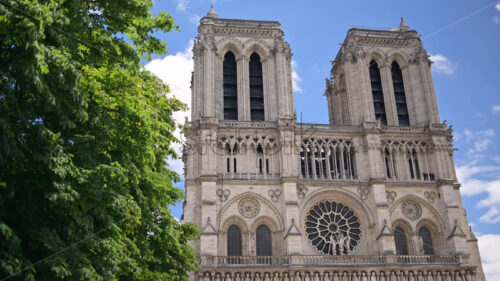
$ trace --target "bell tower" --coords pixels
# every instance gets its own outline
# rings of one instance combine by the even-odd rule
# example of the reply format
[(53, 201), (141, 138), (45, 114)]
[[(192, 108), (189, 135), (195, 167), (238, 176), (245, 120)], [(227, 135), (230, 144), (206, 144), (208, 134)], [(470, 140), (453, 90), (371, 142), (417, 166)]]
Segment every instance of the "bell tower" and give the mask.
[(220, 19), (213, 8), (200, 20), (199, 33), (193, 48), (194, 60), (194, 73), (192, 81), (192, 120), (197, 121), (205, 118), (211, 118), (215, 120), (238, 121), (276, 121), (280, 119), (290, 119), (294, 116), (291, 73), (291, 52), (288, 43), (283, 40), (283, 34), (279, 22)]
[(350, 29), (333, 63), (331, 78), (327, 80), (325, 94), (327, 98), (330, 115), (330, 123), (341, 125), (358, 125), (364, 122), (380, 121), (381, 125), (398, 126), (419, 126), (439, 123), (440, 121), (430, 67), (431, 63), (416, 31), (410, 29), (408, 25), (401, 19), (400, 27), (383, 30), (365, 30), (357, 28)]

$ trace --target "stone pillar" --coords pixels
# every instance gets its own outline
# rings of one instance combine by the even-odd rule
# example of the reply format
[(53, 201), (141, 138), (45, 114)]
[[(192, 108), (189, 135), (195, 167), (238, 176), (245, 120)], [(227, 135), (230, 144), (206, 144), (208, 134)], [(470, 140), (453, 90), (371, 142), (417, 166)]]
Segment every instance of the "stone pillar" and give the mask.
[(382, 84), (383, 90), (384, 101), (386, 112), (387, 121), (388, 125), (398, 125), (398, 119), (396, 106), (392, 80), (391, 67), (386, 64), (382, 65), (384, 66), (379, 66)]
[(458, 203), (461, 199), (457, 198), (457, 194), (454, 189), (453, 180), (440, 180), (438, 184), (441, 197), (443, 203), (446, 211), (446, 216), (447, 232), (445, 232), (446, 237), (448, 244), (448, 248), (452, 250), (457, 253), (466, 253), (468, 246), (466, 240), (466, 235), (463, 230), (466, 226), (463, 220), (461, 210), (459, 203)]
[(203, 64), (203, 75), (204, 79), (203, 86), (203, 95), (204, 97), (202, 105), (204, 109), (202, 116), (205, 117), (215, 117), (215, 111), (214, 113), (215, 103), (215, 93), (214, 89), (215, 79), (215, 45), (213, 45), (211, 39), (213, 40), (213, 38), (208, 38), (204, 49)]
[(391, 226), (391, 221), (389, 211), (389, 207), (387, 202), (386, 191), (384, 181), (374, 181), (376, 180), (370, 182), (370, 187), (375, 204), (376, 208), (376, 219), (375, 224), (376, 237), (378, 244), (379, 248), (383, 254), (394, 254), (396, 253), (394, 237), (393, 232)]
[(283, 217), (285, 229), (284, 236), (284, 245), (287, 250), (286, 255), (302, 255), (302, 236), (299, 227), (300, 222), (298, 205), (297, 196), (297, 190), (296, 177), (286, 178), (282, 177), (281, 187), (284, 200), (283, 213)]
[(217, 223), (216, 196), (216, 177), (204, 177), (201, 182), (201, 196), (202, 202), (201, 213), (201, 221), (200, 246), (200, 255), (207, 255), (216, 256), (218, 253), (218, 235), (216, 227)]
[(249, 90), (250, 89), (249, 82), (249, 61), (246, 57), (240, 56), (237, 61), (237, 85), (238, 95), (237, 93), (238, 99), (238, 120), (243, 121), (250, 121), (250, 106), (249, 101), (250, 103)]

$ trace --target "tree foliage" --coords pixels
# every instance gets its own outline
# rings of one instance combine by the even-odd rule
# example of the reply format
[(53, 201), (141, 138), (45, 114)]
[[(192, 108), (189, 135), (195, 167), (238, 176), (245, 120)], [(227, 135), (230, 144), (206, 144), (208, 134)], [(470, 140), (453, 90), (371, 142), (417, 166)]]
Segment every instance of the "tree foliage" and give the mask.
[(167, 168), (167, 158), (176, 156), (171, 144), (178, 141), (173, 135), (176, 124), (172, 117), (172, 112), (185, 109), (185, 105), (169, 94), (169, 88), (142, 67), (141, 60), (149, 60), (152, 53), (166, 54), (166, 44), (154, 36), (154, 32), (168, 32), (177, 28), (170, 14), (164, 12), (154, 16), (150, 11), (153, 4), (150, 0), (0, 0), (0, 280), (10, 276), (9, 280), (187, 280), (187, 272), (196, 269), (194, 254), (187, 242), (198, 235), (193, 224), (179, 224), (168, 210), (168, 205), (181, 201), (184, 194), (171, 183), (179, 180), (179, 176)]

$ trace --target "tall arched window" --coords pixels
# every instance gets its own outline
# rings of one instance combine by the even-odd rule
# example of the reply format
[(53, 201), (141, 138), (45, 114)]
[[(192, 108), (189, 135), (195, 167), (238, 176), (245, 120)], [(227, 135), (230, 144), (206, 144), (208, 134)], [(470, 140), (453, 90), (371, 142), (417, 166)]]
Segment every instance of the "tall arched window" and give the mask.
[(409, 126), (410, 124), (407, 105), (404, 86), (403, 81), (402, 72), (398, 63), (394, 61), (391, 66), (392, 79), (394, 91), (396, 106), (399, 124), (403, 126)]
[(264, 104), (263, 89), (262, 66), (260, 57), (257, 53), (253, 53), (250, 57), (249, 69), (250, 81), (250, 105), (251, 121), (264, 121)]
[(238, 113), (237, 90), (237, 67), (235, 57), (233, 53), (229, 51), (225, 54), (224, 58), (223, 67), (223, 96), (224, 116), (224, 120), (238, 120)]
[(374, 104), (375, 118), (380, 121), (382, 125), (387, 125), (387, 121), (386, 114), (384, 99), (382, 86), (380, 72), (378, 65), (373, 59), (370, 63), (369, 68), (370, 77), (372, 92), (373, 100)]
[(232, 225), (228, 228), (227, 235), (227, 255), (230, 256), (241, 256), (242, 254), (242, 241), (241, 232), (240, 228), (236, 225)]
[(257, 227), (256, 232), (256, 255), (259, 256), (272, 256), (272, 235), (270, 229), (265, 225), (261, 225)]
[(406, 234), (404, 230), (400, 227), (396, 227), (394, 230), (394, 235), (396, 250), (397, 255), (408, 255), (408, 247), (407, 243)]
[(419, 230), (419, 234), (420, 238), (422, 241), (424, 254), (426, 255), (430, 255), (434, 254), (434, 251), (433, 246), (431, 233), (428, 228), (424, 227), (421, 227)]

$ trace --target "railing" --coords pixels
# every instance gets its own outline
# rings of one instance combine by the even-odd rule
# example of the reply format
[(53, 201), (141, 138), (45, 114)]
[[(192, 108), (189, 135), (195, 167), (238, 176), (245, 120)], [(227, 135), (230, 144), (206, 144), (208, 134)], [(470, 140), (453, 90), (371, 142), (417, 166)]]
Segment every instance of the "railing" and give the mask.
[(273, 174), (269, 173), (224, 173), (218, 173), (218, 178), (223, 179), (247, 179), (251, 180), (253, 179), (258, 180), (275, 179), (279, 179), (281, 174), (277, 173)]
[(345, 255), (337, 256), (317, 255), (275, 256), (199, 256), (198, 260), (201, 265), (209, 267), (214, 266), (226, 266), (230, 267), (253, 266), (264, 266), (269, 267), (278, 266), (325, 266), (329, 267), (355, 265), (375, 266), (380, 265), (453, 265), (468, 264), (468, 255), (460, 255), (455, 255)]
[(220, 121), (219, 125), (222, 127), (244, 128), (276, 128), (277, 126), (276, 122), (266, 122), (258, 121), (260, 122), (244, 121)]
[(262, 21), (248, 20), (228, 19), (216, 19), (214, 20), (216, 24), (225, 25), (243, 26), (248, 27), (256, 27), (275, 28), (280, 28), (280, 23), (276, 21)]
[(427, 132), (427, 128), (425, 127), (419, 127), (401, 126), (382, 126), (382, 132), (399, 133), (423, 133)]
[[(349, 29), (348, 34), (367, 34), (374, 35), (387, 36), (396, 37), (400, 31), (399, 28), (383, 28), (369, 27), (355, 26), (351, 26), (351, 29)], [(413, 30), (410, 30), (405, 32), (405, 33), (413, 35), (417, 35), (417, 32)]]
[(361, 132), (362, 128), (361, 126), (357, 126), (353, 125), (354, 126), (346, 125), (338, 125), (326, 124), (306, 123), (297, 123), (297, 128), (304, 130), (328, 130), (346, 132)]

